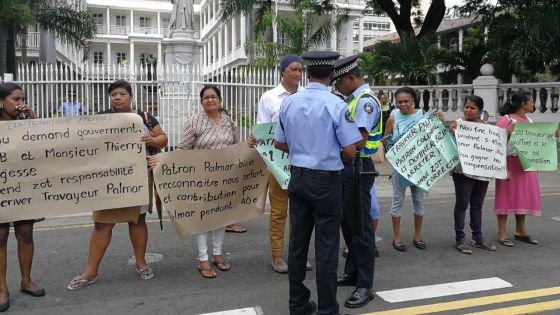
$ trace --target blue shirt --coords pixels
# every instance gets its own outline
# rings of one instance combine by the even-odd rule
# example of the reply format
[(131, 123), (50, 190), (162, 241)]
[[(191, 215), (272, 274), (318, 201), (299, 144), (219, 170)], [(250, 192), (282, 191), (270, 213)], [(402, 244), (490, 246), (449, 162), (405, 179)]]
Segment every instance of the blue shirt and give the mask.
[(360, 141), (362, 138), (355, 124), (349, 121), (349, 114), (346, 103), (336, 96), (328, 91), (327, 85), (311, 82), (304, 90), (289, 96), (283, 102), (280, 109), (279, 122), (276, 127), (275, 140), (288, 145), (290, 163), (295, 166), (318, 170), (336, 171), (344, 167), (339, 153), (342, 148)]
[(64, 116), (79, 116), (88, 110), (79, 102), (72, 103), (68, 102), (65, 102), (59, 107), (58, 112), (60, 113)]

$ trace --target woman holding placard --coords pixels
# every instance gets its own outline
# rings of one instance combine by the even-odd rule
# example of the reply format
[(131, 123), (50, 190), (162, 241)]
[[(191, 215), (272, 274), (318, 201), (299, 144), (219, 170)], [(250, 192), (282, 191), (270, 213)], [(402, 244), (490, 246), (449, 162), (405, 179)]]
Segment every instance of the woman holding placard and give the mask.
[[(130, 239), (132, 244), (136, 262), (136, 270), (141, 280), (147, 280), (152, 278), (154, 274), (151, 268), (147, 263), (145, 258), (148, 236), (148, 231), (145, 219), (146, 213), (151, 205), (151, 201), (149, 206), (135, 207), (96, 211), (94, 211), (93, 218), (95, 223), (89, 245), (88, 260), (86, 270), (80, 275), (74, 278), (66, 288), (70, 291), (77, 290), (96, 283), (98, 270), (103, 256), (111, 241), (113, 229), (116, 223), (128, 223)], [(145, 134), (139, 139), (145, 143), (148, 154), (153, 154), (167, 145), (168, 138), (155, 118), (149, 114), (130, 108), (133, 98), (132, 87), (127, 81), (117, 80), (110, 85), (108, 89), (110, 100), (111, 108), (99, 114), (124, 113), (135, 113), (141, 117), (145, 126)], [(151, 188), (151, 181), (147, 183)]]
[[(203, 111), (195, 115), (186, 122), (181, 141), (176, 148), (184, 150), (199, 149), (221, 149), (235, 144), (239, 142), (239, 136), (238, 129), (235, 123), (221, 107), (222, 100), (220, 91), (216, 85), (206, 85), (200, 92), (201, 103)], [(212, 265), (216, 266), (220, 271), (227, 271), (231, 268), (230, 264), (226, 262), (222, 256), (222, 247), (225, 235), (226, 228), (222, 227), (211, 231), (196, 235), (196, 240), (198, 248), (198, 270), (202, 277), (207, 278), (215, 278), (218, 274), (213, 270)], [(213, 241), (213, 254), (210, 265), (208, 254), (208, 239), (210, 236)]]
[[(507, 216), (514, 213), (516, 221), (516, 229), (514, 239), (535, 245), (540, 243), (531, 237), (527, 231), (525, 225), (525, 219), (526, 215), (541, 216), (541, 205), (540, 188), (537, 171), (524, 171), (523, 168), (511, 141), (508, 141), (507, 154), (507, 166), (508, 178), (504, 180), (496, 179), (496, 187), (495, 212), (497, 216), (499, 243), (504, 246), (513, 248), (514, 244), (509, 238), (506, 229)], [(500, 113), (503, 117), (495, 125), (508, 130), (510, 136), (516, 123), (532, 123), (532, 120), (525, 114), (532, 113), (535, 109), (535, 105), (531, 93), (526, 91), (517, 91), (511, 97), (510, 102), (506, 104), (501, 108)], [(560, 138), (560, 130), (557, 130), (556, 136)]]
[[(407, 250), (406, 246), (401, 240), (400, 230), (401, 212), (405, 196), (406, 188), (410, 186), (414, 210), (414, 228), (413, 245), (420, 250), (426, 249), (426, 245), (421, 236), (421, 229), (424, 213), (424, 194), (421, 189), (408, 181), (394, 169), (392, 175), (393, 192), (391, 214), (393, 230), (393, 240), (392, 244), (395, 249), (402, 252)], [(385, 132), (385, 138), (388, 143), (388, 149), (422, 119), (424, 115), (423, 111), (415, 108), (416, 93), (411, 87), (403, 87), (398, 89), (395, 93), (397, 104), (397, 108), (388, 120)], [(443, 115), (440, 111), (435, 114), (443, 121)]]
[[(484, 240), (481, 229), (482, 219), (482, 208), (486, 194), (489, 182), (489, 178), (464, 174), (459, 163), (452, 172), (452, 175), (455, 188), (456, 200), (454, 211), (454, 217), (456, 237), (456, 242), (455, 249), (464, 254), (472, 254), (472, 250), (467, 247), (464, 240), (465, 238), (464, 228), (466, 211), (470, 203), (470, 224), (472, 231), (472, 235), (471, 246), (480, 248), (491, 251), (495, 251), (496, 247)], [(464, 114), (463, 118), (458, 120), (479, 123), (485, 123), (480, 119), (484, 103), (482, 98), (475, 95), (470, 95), (467, 99), (463, 109)], [(454, 135), (457, 127), (457, 121), (453, 121), (450, 125), (450, 130)]]
[[(33, 282), (30, 277), (34, 250), (33, 231), (33, 227), (35, 220), (24, 220), (12, 222), (18, 244), (18, 255), (22, 280), (20, 290), (21, 292), (34, 297), (41, 297), (45, 295), (45, 290)], [(24, 119), (34, 119), (38, 118), (31, 108), (25, 104), (25, 94), (23, 90), (19, 85), (12, 83), (2, 83), (0, 86), (0, 121), (6, 121)], [(9, 309), (9, 294), (6, 280), (7, 264), (7, 243), (9, 235), (10, 222), (0, 223), (0, 313)]]

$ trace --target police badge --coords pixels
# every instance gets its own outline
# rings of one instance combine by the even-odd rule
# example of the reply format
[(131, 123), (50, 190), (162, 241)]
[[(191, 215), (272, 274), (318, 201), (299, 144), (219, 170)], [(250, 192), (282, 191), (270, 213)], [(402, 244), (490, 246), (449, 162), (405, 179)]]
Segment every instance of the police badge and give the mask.
[(345, 117), (348, 122), (354, 122), (354, 118), (353, 120), (350, 110), (347, 109), (345, 113)]
[(370, 114), (373, 112), (373, 107), (371, 103), (366, 103), (364, 106), (365, 113), (366, 111), (369, 115)]

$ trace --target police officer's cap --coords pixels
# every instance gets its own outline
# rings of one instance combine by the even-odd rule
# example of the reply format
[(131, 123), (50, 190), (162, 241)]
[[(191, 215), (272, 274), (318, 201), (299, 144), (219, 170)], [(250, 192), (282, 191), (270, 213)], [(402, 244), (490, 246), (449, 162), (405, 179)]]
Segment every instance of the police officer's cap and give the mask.
[(356, 55), (352, 55), (354, 56), (350, 56), (337, 60), (335, 63), (335, 71), (334, 75), (333, 80), (337, 80), (341, 78), (349, 73), (354, 69), (358, 68), (358, 56)]
[(340, 54), (338, 52), (330, 51), (311, 51), (303, 54), (301, 58), (307, 62), (307, 67), (331, 66), (334, 67), (335, 61), (339, 58)]

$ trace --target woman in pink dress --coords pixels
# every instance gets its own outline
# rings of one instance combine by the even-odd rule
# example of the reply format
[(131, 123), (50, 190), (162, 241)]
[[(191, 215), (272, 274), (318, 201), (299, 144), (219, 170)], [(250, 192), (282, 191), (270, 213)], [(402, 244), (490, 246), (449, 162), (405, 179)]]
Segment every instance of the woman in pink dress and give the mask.
[[(508, 237), (506, 229), (507, 216), (510, 214), (515, 214), (516, 224), (514, 239), (532, 244), (538, 244), (537, 240), (533, 239), (527, 231), (525, 225), (525, 215), (541, 216), (541, 205), (540, 188), (537, 171), (524, 171), (512, 143), (508, 141), (507, 158), (507, 166), (508, 178), (504, 180), (496, 179), (495, 213), (497, 214), (499, 242), (500, 244), (511, 248), (514, 244)], [(513, 94), (509, 103), (504, 105), (500, 112), (503, 117), (497, 122), (497, 126), (508, 130), (508, 135), (513, 131), (515, 123), (532, 123), (532, 120), (525, 114), (532, 113), (535, 109), (535, 105), (531, 93), (524, 91), (518, 91)], [(560, 137), (560, 130), (557, 130), (556, 137)]]

